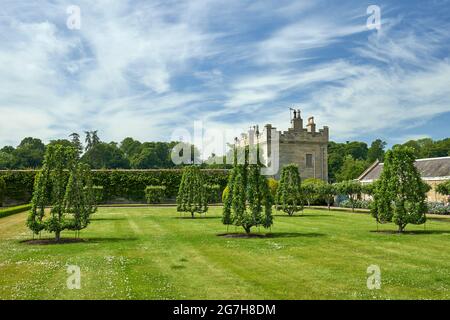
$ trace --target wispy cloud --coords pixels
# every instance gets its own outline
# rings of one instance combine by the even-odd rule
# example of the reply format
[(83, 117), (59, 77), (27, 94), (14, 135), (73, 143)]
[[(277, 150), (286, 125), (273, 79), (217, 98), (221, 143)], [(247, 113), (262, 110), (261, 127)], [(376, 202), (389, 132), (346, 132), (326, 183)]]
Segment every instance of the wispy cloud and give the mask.
[(79, 1), (82, 17), (82, 30), (68, 30), (66, 26), (66, 9), (70, 1), (59, 0), (30, 3), (8, 1), (0, 11), (0, 136), (0, 144), (16, 144), (23, 136), (36, 136), (46, 140), (67, 136), (70, 132), (96, 128), (104, 139), (122, 140), (126, 135), (142, 139), (169, 139), (174, 128), (192, 126), (192, 120), (203, 120), (216, 128), (245, 128), (252, 123), (271, 122), (281, 128), (287, 127), (287, 107), (299, 105), (306, 114), (316, 115), (320, 123), (329, 125), (333, 139), (346, 139), (389, 132), (393, 139), (405, 129), (450, 112), (450, 67), (446, 12), (440, 4), (432, 4), (426, 10), (440, 12), (432, 19), (424, 15), (421, 4), (397, 5), (382, 4), (383, 25), (380, 32), (366, 30), (365, 7), (354, 0), (337, 5), (330, 1), (230, 1), (225, 4), (221, 1)]

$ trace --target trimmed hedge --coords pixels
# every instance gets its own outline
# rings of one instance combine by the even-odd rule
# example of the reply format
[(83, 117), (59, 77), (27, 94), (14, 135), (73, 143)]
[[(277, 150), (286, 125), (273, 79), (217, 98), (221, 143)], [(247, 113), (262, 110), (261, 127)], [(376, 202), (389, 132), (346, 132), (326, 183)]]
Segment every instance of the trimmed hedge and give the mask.
[(0, 212), (0, 218), (6, 217), (11, 215), (31, 210), (31, 204), (26, 204), (24, 205), (12, 207), (5, 209), (1, 209)]
[(219, 203), (221, 200), (221, 196), (223, 188), (221, 188), (221, 186), (217, 184), (212, 185), (206, 184), (205, 186), (207, 193), (207, 195), (208, 203), (212, 204), (213, 203)]
[[(177, 194), (182, 175), (182, 169), (157, 169), (153, 170), (93, 170), (93, 185), (103, 187), (102, 198), (102, 203), (107, 203), (116, 202), (120, 199), (131, 202), (145, 203), (145, 188), (151, 185), (166, 186), (166, 197), (174, 200)], [(0, 177), (4, 178), (6, 183), (5, 198), (5, 203), (16, 204), (28, 203), (31, 199), (36, 170), (12, 170), (10, 171), (0, 171)], [(209, 185), (219, 185), (221, 191), (225, 188), (228, 178), (228, 170), (223, 169), (206, 169), (201, 171), (204, 173), (205, 183)]]
[(3, 177), (0, 177), (0, 207), (4, 206), (3, 205), (3, 202), (5, 194), (6, 185)]
[(147, 202), (147, 203), (151, 204), (160, 203), (165, 199), (166, 190), (166, 186), (147, 186), (145, 190), (145, 194)]

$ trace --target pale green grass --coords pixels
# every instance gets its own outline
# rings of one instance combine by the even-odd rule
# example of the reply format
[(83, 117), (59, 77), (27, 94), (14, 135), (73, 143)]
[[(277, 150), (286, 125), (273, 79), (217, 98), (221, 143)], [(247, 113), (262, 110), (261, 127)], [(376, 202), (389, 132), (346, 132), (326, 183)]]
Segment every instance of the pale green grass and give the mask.
[[(206, 218), (184, 219), (172, 208), (101, 208), (94, 216), (93, 223), (80, 234), (88, 242), (45, 246), (24, 244), (19, 241), (33, 237), (25, 226), (26, 212), (0, 219), (0, 299), (275, 299), (450, 299), (450, 220), (428, 222), (425, 232), (423, 226), (408, 226), (406, 230), (415, 232), (401, 235), (377, 233), (374, 221), (369, 215), (315, 210), (307, 210), (303, 216), (288, 217), (280, 213), (276, 215), (271, 237), (247, 239), (225, 238), (216, 235), (227, 231), (220, 221), (221, 207), (211, 208)], [(366, 285), (368, 265), (376, 264), (381, 268), (382, 290), (368, 290)], [(67, 265), (78, 265), (81, 269), (81, 290), (69, 290), (66, 285)], [(395, 225), (384, 225), (379, 229), (396, 230)], [(74, 237), (73, 233), (66, 232), (63, 237)]]

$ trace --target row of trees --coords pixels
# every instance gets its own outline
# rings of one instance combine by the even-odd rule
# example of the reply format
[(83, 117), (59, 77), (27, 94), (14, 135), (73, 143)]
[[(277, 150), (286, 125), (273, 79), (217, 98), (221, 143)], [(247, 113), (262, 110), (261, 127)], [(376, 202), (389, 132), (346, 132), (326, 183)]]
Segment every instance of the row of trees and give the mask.
[[(411, 147), (398, 146), (386, 152), (384, 167), (380, 179), (371, 185), (362, 185), (356, 181), (345, 181), (333, 184), (319, 183), (302, 186), (297, 167), (293, 165), (284, 167), (276, 197), (276, 206), (290, 215), (302, 209), (302, 197), (309, 199), (314, 196), (324, 197), (330, 207), (335, 195), (340, 194), (346, 195), (352, 204), (352, 208), (354, 211), (354, 204), (362, 193), (373, 196), (373, 202), (371, 208), (371, 213), (378, 223), (387, 223), (394, 222), (398, 227), (399, 232), (403, 232), (407, 224), (425, 224), (427, 211), (426, 196), (431, 187), (421, 179), (420, 174), (414, 164), (416, 159), (414, 151)], [(450, 181), (438, 186), (438, 192), (445, 194), (450, 194)]]
[[(130, 137), (126, 138), (121, 142), (103, 142), (98, 135), (98, 131), (86, 131), (84, 140), (78, 133), (72, 133), (67, 139), (53, 140), (48, 145), (60, 144), (67, 146), (73, 146), (79, 150), (82, 161), (97, 169), (105, 168), (110, 169), (122, 168), (129, 169), (171, 168), (175, 167), (171, 160), (171, 151), (178, 142), (141, 142)], [(330, 142), (328, 148), (328, 155), (329, 177), (331, 182), (337, 182), (355, 179), (371, 164), (376, 160), (384, 161), (386, 142), (376, 138), (370, 145), (363, 142), (354, 141), (342, 143)], [(11, 169), (40, 168), (43, 162), (46, 146), (41, 140), (29, 137), (22, 140), (20, 144), (15, 148), (11, 146), (6, 146), (0, 149), (0, 169)], [(450, 138), (440, 140), (424, 139), (407, 141), (403, 146), (408, 146), (412, 148), (415, 156), (421, 158), (444, 156), (450, 155)], [(222, 164), (204, 164), (203, 167), (219, 168), (230, 167)], [(211, 155), (210, 159), (215, 159), (216, 155)]]
[[(261, 164), (250, 164), (247, 158), (244, 165), (235, 164), (230, 174), (224, 201), (222, 222), (227, 226), (234, 225), (242, 228), (249, 234), (252, 227), (270, 228), (273, 224), (272, 209), (274, 203), (278, 209), (290, 215), (303, 210), (304, 199), (309, 203), (316, 197), (322, 197), (330, 207), (336, 195), (345, 194), (353, 204), (363, 193), (372, 195), (373, 199), (371, 213), (378, 223), (394, 222), (399, 227), (399, 232), (403, 232), (407, 224), (423, 224), (426, 220), (426, 194), (429, 190), (429, 186), (423, 182), (417, 169), (414, 165), (415, 159), (414, 150), (408, 147), (398, 146), (386, 153), (384, 168), (380, 178), (375, 184), (365, 186), (356, 181), (347, 181), (331, 184), (311, 180), (302, 184), (298, 167), (292, 164), (284, 167), (278, 187), (274, 188), (266, 177), (261, 174)], [(43, 230), (55, 233), (56, 242), (60, 240), (62, 230), (72, 230), (79, 231), (87, 227), (90, 221), (90, 217), (96, 210), (96, 199), (89, 166), (80, 161), (80, 149), (70, 145), (54, 144), (47, 147), (43, 166), (36, 178), (32, 202), (32, 208), (26, 224), (36, 235)], [(188, 212), (194, 217), (194, 213), (206, 213), (208, 209), (208, 190), (201, 172), (198, 166), (185, 167), (177, 198), (177, 211)], [(450, 181), (438, 186), (438, 192), (450, 195)], [(0, 180), (0, 196), (3, 186)]]

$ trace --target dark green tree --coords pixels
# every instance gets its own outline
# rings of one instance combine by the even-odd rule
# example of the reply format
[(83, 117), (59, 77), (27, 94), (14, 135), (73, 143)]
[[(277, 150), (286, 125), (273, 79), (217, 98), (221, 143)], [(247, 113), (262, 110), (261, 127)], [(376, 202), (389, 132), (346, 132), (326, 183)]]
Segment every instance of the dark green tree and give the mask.
[(80, 157), (83, 152), (83, 146), (81, 142), (80, 135), (77, 133), (73, 133), (68, 136), (72, 139), (71, 140), (72, 144), (75, 146), (78, 151)]
[(96, 169), (116, 169), (121, 168), (125, 169), (130, 168), (130, 164), (128, 160), (125, 156), (122, 150), (119, 149), (116, 143), (107, 143), (101, 142), (91, 146), (82, 157), (82, 161), (90, 165), (91, 168)]
[(36, 139), (31, 137), (29, 137), (22, 140), (18, 147), (14, 151), (14, 156), (17, 160), (17, 164), (16, 164), (18, 168), (39, 168), (42, 164), (45, 152), (45, 146), (40, 139)]
[(203, 176), (200, 170), (197, 166), (189, 166), (184, 168), (182, 177), (177, 198), (177, 211), (182, 212), (190, 212), (193, 219), (195, 213), (206, 213), (208, 209), (208, 197)]
[(278, 209), (280, 209), (285, 212), (291, 217), (295, 212), (303, 211), (303, 204), (302, 195), (301, 180), (299, 172), (298, 166), (294, 164), (290, 164), (283, 167), (280, 181), (277, 192), (276, 197), (275, 203)]
[(367, 162), (363, 160), (354, 159), (351, 155), (349, 155), (344, 158), (344, 161), (341, 168), (340, 169), (336, 174), (336, 180), (339, 181), (343, 181), (352, 180), (357, 178), (366, 170), (367, 166)]
[(422, 181), (420, 174), (415, 166), (415, 153), (413, 149), (409, 147), (402, 147), (398, 146), (386, 153), (383, 169), (379, 180), (377, 181), (374, 193), (374, 200), (371, 211), (372, 215), (379, 223), (394, 222), (398, 227), (398, 231), (403, 232), (407, 224), (422, 224), (426, 222), (426, 214), (427, 210), (426, 199), (426, 194), (429, 189), (428, 185)]
[(368, 150), (367, 159), (369, 163), (372, 163), (378, 160), (382, 162), (384, 159), (385, 149), (387, 144), (386, 142), (381, 140), (382, 139), (375, 139), (377, 140), (373, 141), (369, 149)]

